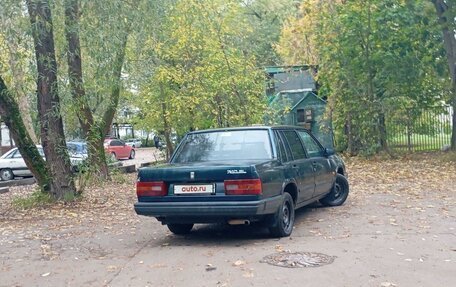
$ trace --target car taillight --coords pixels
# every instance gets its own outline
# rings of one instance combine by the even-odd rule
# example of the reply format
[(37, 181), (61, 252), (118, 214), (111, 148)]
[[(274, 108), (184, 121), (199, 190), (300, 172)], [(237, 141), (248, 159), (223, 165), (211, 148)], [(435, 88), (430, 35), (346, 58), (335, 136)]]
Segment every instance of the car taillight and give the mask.
[(258, 195), (262, 193), (262, 184), (260, 179), (241, 179), (239, 180), (226, 180), (224, 181), (225, 193), (227, 195)]
[(163, 196), (167, 195), (167, 185), (162, 181), (146, 182), (142, 182), (138, 181), (136, 184), (136, 189), (137, 195), (138, 197), (145, 196)]

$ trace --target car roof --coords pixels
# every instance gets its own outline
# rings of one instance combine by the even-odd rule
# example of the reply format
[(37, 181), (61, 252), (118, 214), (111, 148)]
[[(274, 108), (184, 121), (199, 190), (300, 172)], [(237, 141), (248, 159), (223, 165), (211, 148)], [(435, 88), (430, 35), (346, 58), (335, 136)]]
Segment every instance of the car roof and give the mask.
[(67, 144), (83, 145), (84, 145), (88, 144), (86, 142), (78, 141), (68, 141)]
[[(0, 158), (3, 158), (8, 155), (16, 151), (17, 150), (19, 149), (16, 147), (15, 147), (11, 149), (6, 152), (0, 156)], [(37, 148), (41, 148), (42, 150), (42, 146), (40, 145), (36, 145)]]
[(238, 127), (220, 128), (208, 129), (189, 132), (188, 134), (193, 134), (210, 132), (229, 131), (250, 130), (265, 130), (286, 129), (295, 129), (306, 130), (305, 128), (300, 126), (282, 125), (274, 125), (270, 126), (262, 125), (254, 125), (250, 126)]

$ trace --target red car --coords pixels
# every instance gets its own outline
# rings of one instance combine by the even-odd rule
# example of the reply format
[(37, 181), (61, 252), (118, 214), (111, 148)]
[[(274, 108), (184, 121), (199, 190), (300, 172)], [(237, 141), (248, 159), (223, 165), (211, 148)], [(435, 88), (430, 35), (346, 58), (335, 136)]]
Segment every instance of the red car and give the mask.
[(117, 160), (122, 159), (131, 159), (135, 158), (135, 150), (134, 148), (130, 146), (125, 144), (126, 143), (121, 140), (115, 139), (105, 139), (104, 143), (104, 147), (106, 152), (111, 155), (112, 158)]

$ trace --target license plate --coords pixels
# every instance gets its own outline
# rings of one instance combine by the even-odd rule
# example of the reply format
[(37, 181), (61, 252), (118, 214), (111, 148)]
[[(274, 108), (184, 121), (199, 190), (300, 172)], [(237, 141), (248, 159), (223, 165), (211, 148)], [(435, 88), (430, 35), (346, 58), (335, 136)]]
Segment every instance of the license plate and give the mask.
[(174, 194), (210, 194), (214, 193), (214, 186), (211, 184), (196, 184), (194, 185), (174, 185)]

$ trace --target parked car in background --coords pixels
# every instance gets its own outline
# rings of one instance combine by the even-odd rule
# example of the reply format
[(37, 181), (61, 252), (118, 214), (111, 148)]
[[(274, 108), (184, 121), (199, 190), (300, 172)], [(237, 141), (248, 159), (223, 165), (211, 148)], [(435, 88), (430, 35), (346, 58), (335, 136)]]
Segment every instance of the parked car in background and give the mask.
[[(33, 175), (26, 165), (24, 160), (18, 148), (14, 148), (9, 151), (0, 157), (0, 179), (4, 181), (12, 180), (16, 177), (32, 177)], [(81, 165), (87, 157), (87, 153), (75, 153), (69, 148), (68, 152), (70, 159), (73, 171), (78, 171)], [(45, 155), (43, 149), (41, 145), (37, 145), (37, 149), (41, 156), (45, 159)]]
[(73, 171), (77, 172), (82, 170), (81, 169), (87, 162), (88, 155), (87, 144), (86, 142), (72, 141), (68, 142), (67, 143), (67, 147), (71, 162)]
[[(16, 177), (29, 177), (33, 176), (32, 174), (26, 165), (18, 149), (19, 148), (14, 148), (9, 151), (0, 157), (0, 176), (1, 180), (6, 181), (14, 179)], [(44, 160), (45, 157), (44, 152), (42, 146), (38, 145), (37, 146), (38, 151)]]
[(132, 148), (137, 148), (141, 147), (142, 143), (141, 139), (129, 139), (125, 140), (125, 142), (127, 145), (134, 147)]
[(116, 160), (123, 159), (134, 159), (135, 157), (135, 149), (131, 146), (127, 145), (124, 141), (117, 139), (105, 139), (104, 144), (105, 151), (111, 156), (111, 158)]
[(253, 127), (218, 129), (192, 132), (186, 135), (171, 158), (170, 163), (164, 166), (141, 168), (138, 173), (137, 190), (138, 201), (134, 206), (137, 214), (154, 217), (167, 226), (174, 234), (184, 234), (190, 232), (195, 223), (226, 222), (230, 224), (248, 224), (252, 222), (260, 222), (269, 227), (271, 234), (277, 237), (288, 236), (292, 233), (296, 209), (317, 201), (326, 206), (335, 206), (342, 205), (348, 197), (349, 188), (344, 162), (332, 149), (324, 148), (309, 131), (299, 127), (281, 126), (277, 127)]

